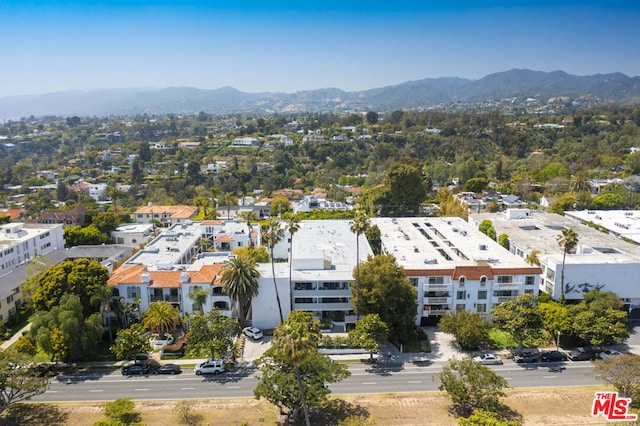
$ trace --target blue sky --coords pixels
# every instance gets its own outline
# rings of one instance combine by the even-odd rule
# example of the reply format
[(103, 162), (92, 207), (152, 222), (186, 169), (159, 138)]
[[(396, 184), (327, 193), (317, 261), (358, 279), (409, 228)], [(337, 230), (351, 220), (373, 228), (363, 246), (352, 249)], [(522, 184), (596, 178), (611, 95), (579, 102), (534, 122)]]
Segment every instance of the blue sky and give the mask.
[(212, 89), (228, 85), (247, 92), (312, 90), (327, 87), (360, 90), (432, 77), (453, 76), (476, 79), (495, 72), (524, 68), (545, 71), (561, 70), (578, 75), (618, 72), (640, 77), (640, 1), (594, 1), (499, 1), (409, 0), (375, 1), (208, 1), (192, 0), (174, 1), (74, 0), (60, 1), (0, 0), (0, 96), (43, 93), (74, 89), (187, 86)]

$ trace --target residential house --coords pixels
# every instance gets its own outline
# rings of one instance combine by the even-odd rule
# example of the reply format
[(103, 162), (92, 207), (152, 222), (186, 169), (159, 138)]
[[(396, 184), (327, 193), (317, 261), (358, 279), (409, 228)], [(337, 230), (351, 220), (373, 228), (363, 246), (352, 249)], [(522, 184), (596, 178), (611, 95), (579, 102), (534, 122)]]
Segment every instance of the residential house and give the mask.
[(133, 214), (136, 223), (150, 223), (154, 220), (159, 221), (166, 225), (180, 224), (192, 219), (197, 215), (198, 209), (196, 206), (189, 206), (181, 205), (173, 206), (153, 205), (151, 204), (137, 209)]

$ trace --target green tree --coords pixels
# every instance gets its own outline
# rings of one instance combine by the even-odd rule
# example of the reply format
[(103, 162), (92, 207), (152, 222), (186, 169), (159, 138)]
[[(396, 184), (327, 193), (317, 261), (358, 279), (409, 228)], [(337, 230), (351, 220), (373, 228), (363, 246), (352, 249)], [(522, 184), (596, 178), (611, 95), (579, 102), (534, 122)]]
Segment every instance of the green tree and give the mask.
[(365, 233), (374, 255), (378, 255), (382, 253), (381, 244), (381, 236), (379, 227), (377, 225), (373, 225)]
[(360, 265), (359, 246), (360, 236), (368, 230), (370, 226), (370, 222), (367, 216), (362, 212), (358, 211), (350, 224), (350, 231), (356, 234), (356, 276), (355, 301), (356, 321), (360, 319)]
[(559, 197), (552, 202), (549, 208), (549, 212), (558, 214), (563, 215), (566, 210), (572, 210), (576, 204), (576, 198), (575, 194), (566, 194)]
[(513, 299), (503, 303), (495, 307), (491, 310), (491, 315), (496, 326), (502, 330), (510, 333), (519, 344), (519, 350), (523, 348), (525, 340), (533, 341), (540, 338), (542, 328), (543, 324), (538, 305), (537, 297), (531, 294), (523, 294)]
[(270, 260), (270, 256), (268, 250), (262, 246), (256, 247), (242, 246), (244, 247), (239, 247), (233, 250), (231, 253), (246, 260), (254, 264), (259, 263), (268, 263)]
[[(362, 314), (377, 313), (380, 317), (390, 328), (390, 334), (403, 341), (407, 340), (410, 330), (414, 325), (414, 320), (417, 314), (417, 292), (405, 275), (404, 269), (396, 264), (395, 257), (391, 255), (379, 255), (368, 259), (360, 268), (360, 310)], [(356, 290), (352, 288), (352, 304), (355, 303)]]
[(85, 318), (100, 309), (109, 274), (107, 269), (100, 265), (96, 260), (79, 259), (61, 262), (42, 273), (38, 278), (39, 285), (33, 294), (32, 300), (34, 307), (37, 311), (45, 311), (59, 305), (63, 296), (69, 294), (77, 295), (83, 308)]
[(200, 165), (194, 161), (189, 161), (187, 164), (186, 177), (186, 181), (187, 185), (194, 185), (194, 186), (202, 184), (203, 178)]
[(383, 322), (378, 314), (369, 314), (357, 321), (353, 330), (349, 331), (349, 336), (351, 340), (361, 347), (370, 351), (370, 361), (373, 361), (373, 352), (378, 349), (379, 345), (383, 344), (389, 338), (389, 328), (386, 323)]
[(596, 345), (608, 345), (621, 343), (625, 339), (629, 337), (629, 331), (627, 321), (627, 313), (622, 310), (623, 305), (618, 295), (612, 292), (603, 292), (596, 290), (592, 290), (584, 294), (583, 299), (579, 304), (570, 306), (570, 311), (573, 315), (573, 320), (572, 331), (576, 336), (587, 344)]
[(286, 321), (282, 323), (275, 329), (272, 344), (276, 357), (286, 363), (294, 366), (300, 393), (300, 398), (304, 412), (306, 424), (310, 426), (310, 418), (305, 395), (305, 388), (302, 381), (302, 375), (300, 366), (317, 352), (318, 346), (321, 336), (320, 328), (318, 321), (313, 320), (311, 313), (302, 311), (292, 311)]
[(572, 315), (566, 306), (551, 301), (538, 304), (543, 327), (551, 337), (555, 339), (559, 332), (564, 337), (572, 331)]
[(486, 188), (487, 184), (487, 180), (484, 178), (471, 178), (464, 183), (463, 190), (469, 192), (480, 193)]
[(528, 264), (532, 266), (535, 265), (540, 265), (539, 255), (541, 254), (541, 251), (537, 249), (533, 249), (526, 257), (525, 260)]
[(275, 292), (281, 324), (284, 320), (281, 303), (279, 295), (275, 272), (274, 259), (274, 247), (284, 236), (284, 231), (278, 220), (270, 220), (263, 226), (262, 235), (263, 243), (269, 248), (272, 269), (272, 273)]
[(310, 424), (310, 414), (306, 406), (313, 406), (317, 407), (327, 402), (330, 391), (325, 384), (339, 381), (349, 376), (349, 372), (345, 365), (336, 363), (327, 356), (317, 353), (317, 348), (321, 335), (318, 322), (313, 320), (309, 312), (293, 311), (287, 320), (276, 328), (272, 342), (272, 346), (257, 362), (260, 368), (261, 374), (258, 384), (254, 391), (256, 398), (264, 398), (279, 408), (281, 412), (289, 411), (295, 420), (301, 408), (304, 412), (306, 424)]
[(133, 360), (139, 354), (149, 352), (151, 348), (146, 328), (141, 323), (131, 324), (129, 328), (122, 329), (117, 332), (117, 338), (114, 343), (110, 348), (110, 350), (115, 357), (120, 360)]
[(239, 322), (235, 319), (224, 316), (218, 309), (214, 309), (205, 314), (192, 314), (189, 323), (189, 330), (187, 334), (187, 355), (196, 358), (208, 356), (214, 359), (217, 357), (223, 357), (227, 352), (233, 348), (234, 341), (241, 331)]
[(398, 216), (415, 215), (419, 212), (419, 207), (425, 199), (427, 190), (425, 186), (424, 180), (418, 169), (408, 164), (398, 162), (391, 165), (387, 171), (384, 188), (382, 194), (382, 215)]
[(498, 243), (503, 247), (508, 250), (510, 249), (510, 245), (509, 236), (506, 234), (500, 234), (498, 237)]
[[(28, 400), (32, 397), (45, 392), (49, 383), (49, 379), (29, 372), (27, 365), (32, 362), (32, 358), (18, 353), (18, 354), (7, 351), (0, 351), (0, 414), (13, 404), (23, 401)], [(17, 368), (15, 366), (23, 366)]]
[(470, 416), (466, 418), (463, 417), (458, 419), (458, 425), (463, 426), (519, 426), (523, 423), (517, 420), (501, 419), (496, 413), (483, 410), (474, 410)]
[(52, 360), (61, 361), (76, 360), (93, 353), (103, 333), (102, 319), (100, 313), (95, 313), (84, 319), (83, 310), (79, 296), (72, 294), (68, 294), (61, 297), (59, 305), (52, 307), (48, 312), (40, 311), (34, 315), (30, 332), (30, 336), (37, 344), (38, 348), (48, 354)]
[(474, 361), (470, 357), (458, 360), (454, 359), (444, 366), (438, 377), (441, 383), (439, 389), (447, 393), (452, 402), (451, 411), (459, 417), (470, 417), (477, 409), (499, 414), (503, 407), (499, 399), (505, 396), (504, 389), (509, 387), (507, 381), (487, 367)]
[(282, 196), (277, 196), (272, 199), (271, 203), (270, 212), (273, 217), (280, 217), (291, 209), (291, 203), (286, 197)]
[(372, 125), (377, 123), (379, 118), (379, 114), (377, 112), (373, 111), (368, 111), (365, 116), (366, 120), (368, 124)]
[(82, 245), (99, 245), (110, 242), (110, 237), (100, 231), (96, 226), (92, 224), (86, 227), (82, 227), (79, 225), (64, 228), (64, 238), (67, 246), (72, 247)]
[(62, 202), (67, 200), (69, 193), (68, 189), (63, 179), (58, 179), (56, 189), (56, 197), (58, 201), (62, 201)]
[(104, 212), (106, 213), (100, 213), (92, 217), (92, 224), (103, 234), (109, 236), (120, 224), (120, 219), (116, 213)]
[(562, 303), (564, 303), (565, 297), (565, 293), (564, 282), (565, 276), (564, 274), (565, 270), (566, 254), (574, 249), (577, 245), (579, 240), (578, 235), (572, 228), (564, 228), (561, 232), (561, 234), (557, 236), (556, 240), (558, 244), (563, 250), (563, 255), (561, 271), (560, 289), (561, 291), (560, 299)]
[(238, 308), (238, 319), (243, 329), (246, 325), (247, 316), (251, 307), (251, 302), (254, 297), (258, 295), (259, 288), (257, 280), (259, 273), (255, 268), (255, 264), (248, 259), (237, 256), (226, 261), (223, 267), (221, 280), (223, 292), (231, 298), (236, 304)]
[(159, 301), (151, 303), (145, 312), (142, 317), (142, 324), (149, 329), (154, 333), (158, 333), (161, 337), (165, 335), (171, 330), (172, 330), (179, 321), (179, 315), (178, 310), (166, 301)]
[(591, 204), (593, 208), (606, 210), (619, 209), (625, 204), (623, 198), (620, 194), (612, 193), (604, 193), (596, 196), (591, 200)]
[(489, 333), (494, 326), (489, 321), (478, 314), (470, 312), (466, 310), (460, 310), (453, 313), (448, 313), (442, 317), (439, 323), (439, 327), (446, 333), (453, 335), (464, 350), (476, 350), (489, 341)]
[(144, 424), (140, 421), (141, 417), (139, 412), (135, 411), (135, 402), (130, 398), (120, 398), (107, 403), (105, 407), (105, 412), (106, 420), (100, 420), (94, 423), (94, 426), (143, 426)]
[(602, 380), (612, 385), (619, 393), (621, 397), (631, 398), (633, 407), (640, 408), (640, 356), (633, 354), (625, 354), (614, 357), (608, 357), (602, 360), (596, 360), (593, 374), (597, 379)]
[(203, 288), (196, 288), (188, 293), (188, 297), (192, 299), (197, 308), (200, 313), (204, 313), (204, 306), (208, 297), (210, 293), (209, 289)]
[(232, 204), (233, 206), (236, 201), (236, 199), (231, 192), (226, 192), (224, 195), (224, 199), (227, 212), (227, 219), (230, 219), (230, 211)]

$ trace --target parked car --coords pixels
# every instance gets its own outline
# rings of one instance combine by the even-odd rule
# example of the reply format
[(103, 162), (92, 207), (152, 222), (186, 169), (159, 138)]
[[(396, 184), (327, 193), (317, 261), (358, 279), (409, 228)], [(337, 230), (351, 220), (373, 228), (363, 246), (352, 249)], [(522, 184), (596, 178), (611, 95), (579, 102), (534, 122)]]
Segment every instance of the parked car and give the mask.
[(261, 329), (254, 327), (247, 327), (242, 330), (244, 335), (251, 338), (255, 340), (259, 340), (263, 338), (263, 333)]
[(131, 375), (147, 375), (149, 372), (149, 367), (145, 365), (138, 364), (134, 364), (129, 366), (123, 367), (121, 371), (122, 375), (126, 376)]
[(180, 366), (175, 364), (164, 364), (159, 368), (155, 370), (154, 369), (154, 374), (172, 374), (170, 375), (180, 374), (182, 371)]
[(222, 360), (216, 359), (218, 360), (208, 360), (204, 362), (197, 365), (194, 369), (196, 375), (209, 374), (219, 374), (225, 372), (226, 368)]
[(543, 362), (555, 362), (566, 361), (568, 356), (564, 353), (560, 351), (548, 351), (546, 352), (542, 352), (540, 355), (540, 361)]
[(537, 362), (538, 360), (538, 354), (534, 352), (523, 352), (515, 355), (514, 354), (513, 360), (517, 363), (530, 363)]
[(614, 356), (618, 356), (622, 354), (617, 350), (615, 349), (608, 349), (599, 353), (598, 356), (601, 359), (603, 359)]
[(503, 364), (503, 363), (502, 359), (498, 356), (492, 353), (488, 353), (484, 354), (473, 357), (473, 360), (479, 363), (486, 365), (498, 365)]
[(567, 353), (567, 357), (572, 361), (579, 361), (594, 360), (596, 357), (596, 353), (594, 350), (587, 348), (579, 347), (575, 350)]

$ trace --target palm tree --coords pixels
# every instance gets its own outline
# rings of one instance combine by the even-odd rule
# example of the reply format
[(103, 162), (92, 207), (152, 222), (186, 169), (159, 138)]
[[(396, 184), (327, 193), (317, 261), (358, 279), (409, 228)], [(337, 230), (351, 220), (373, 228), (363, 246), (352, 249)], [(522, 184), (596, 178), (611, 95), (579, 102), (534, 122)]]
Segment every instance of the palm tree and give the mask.
[(246, 222), (247, 228), (248, 226), (249, 238), (249, 247), (252, 248), (254, 247), (254, 243), (252, 238), (251, 235), (253, 231), (252, 221), (253, 223), (257, 222), (259, 218), (258, 217), (253, 211), (248, 211), (242, 214), (242, 215)]
[(109, 198), (111, 198), (114, 210), (114, 212), (117, 216), (118, 213), (117, 208), (117, 200), (120, 195), (121, 195), (121, 191), (119, 190), (114, 186), (108, 186), (107, 191)]
[(533, 249), (525, 259), (526, 262), (531, 265), (540, 265), (539, 255), (541, 251), (537, 249)]
[(175, 326), (179, 321), (179, 315), (178, 310), (166, 301), (152, 302), (142, 317), (142, 324), (147, 327), (154, 333), (158, 333), (161, 337), (166, 334), (175, 327)]
[(571, 188), (574, 193), (585, 192), (589, 192), (590, 190), (590, 186), (589, 182), (587, 178), (583, 176), (573, 176), (571, 180)]
[(275, 291), (281, 323), (284, 321), (283, 313), (276, 280), (274, 262), (274, 246), (284, 237), (284, 231), (278, 220), (270, 220), (263, 228), (262, 239), (269, 249), (270, 253), (273, 279)]
[(359, 281), (360, 277), (359, 270), (360, 259), (359, 252), (359, 239), (360, 235), (366, 232), (370, 226), (370, 222), (367, 216), (362, 212), (357, 212), (354, 218), (350, 223), (351, 227), (350, 228), (351, 232), (356, 233), (356, 290), (355, 294), (356, 298), (356, 321), (359, 320), (359, 305), (360, 285)]
[(285, 224), (286, 228), (290, 235), (289, 260), (289, 280), (290, 302), (290, 311), (293, 311), (293, 297), (292, 274), (293, 248), (293, 236), (300, 228), (299, 224), (300, 220), (294, 215), (290, 215), (285, 219)]
[(210, 293), (209, 290), (202, 288), (196, 288), (188, 294), (188, 297), (192, 299), (197, 307), (198, 311), (202, 314), (204, 314), (204, 305), (206, 302), (207, 298)]
[(251, 261), (242, 257), (237, 256), (226, 261), (223, 267), (221, 280), (223, 292), (236, 302), (238, 309), (238, 318), (243, 329), (246, 325), (246, 318), (251, 305), (251, 301), (258, 293), (259, 289), (257, 279), (260, 275)]
[(232, 193), (228, 192), (227, 192), (224, 194), (225, 204), (227, 208), (227, 219), (230, 219), (230, 215), (231, 203), (232, 205), (234, 201), (234, 197)]
[(578, 240), (578, 234), (571, 228), (564, 228), (561, 234), (557, 236), (557, 242), (559, 246), (563, 248), (563, 255), (560, 285), (561, 283), (561, 300), (564, 301), (564, 276), (565, 266), (566, 254), (572, 250), (577, 246)]
[(310, 426), (309, 411), (306, 402), (306, 398), (302, 378), (300, 366), (318, 351), (317, 350), (321, 335), (320, 329), (318, 323), (312, 319), (312, 313), (301, 311), (295, 311), (290, 314), (289, 318), (275, 329), (272, 344), (277, 357), (278, 357), (288, 364), (293, 365), (295, 368), (298, 384), (301, 394), (301, 400), (305, 416), (306, 425)]

